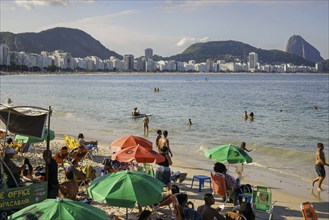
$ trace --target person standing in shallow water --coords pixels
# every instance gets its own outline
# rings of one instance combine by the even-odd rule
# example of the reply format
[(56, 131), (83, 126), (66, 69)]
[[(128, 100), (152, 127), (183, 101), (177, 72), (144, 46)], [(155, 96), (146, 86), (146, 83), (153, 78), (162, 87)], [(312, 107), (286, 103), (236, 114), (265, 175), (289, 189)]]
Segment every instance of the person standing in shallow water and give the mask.
[(314, 187), (315, 183), (318, 182), (318, 186), (317, 190), (320, 191), (325, 191), (321, 188), (322, 184), (322, 183), (325, 178), (326, 174), (324, 166), (325, 165), (329, 166), (329, 165), (326, 161), (324, 151), (323, 153), (324, 146), (322, 143), (318, 143), (317, 146), (316, 156), (315, 163), (315, 169), (318, 175), (318, 177), (317, 178), (312, 180), (312, 187)]
[(147, 136), (149, 131), (149, 119), (147, 115), (145, 114), (143, 119), (144, 131), (144, 135)]
[(250, 117), (250, 121), (253, 121), (254, 119), (254, 113), (252, 112), (250, 112), (249, 117)]
[(248, 118), (248, 115), (247, 111), (244, 111), (243, 118), (245, 120), (249, 119)]

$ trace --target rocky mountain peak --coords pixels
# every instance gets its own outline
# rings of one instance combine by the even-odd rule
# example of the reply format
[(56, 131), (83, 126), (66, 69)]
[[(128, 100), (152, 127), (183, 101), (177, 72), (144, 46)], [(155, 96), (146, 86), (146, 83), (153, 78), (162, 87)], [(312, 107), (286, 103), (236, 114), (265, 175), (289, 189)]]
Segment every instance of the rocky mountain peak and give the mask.
[(286, 48), (286, 52), (288, 53), (297, 55), (304, 58), (305, 59), (313, 62), (317, 62), (325, 60), (321, 57), (321, 56), (319, 51), (309, 43), (300, 36), (298, 35), (292, 35), (294, 36), (290, 37), (287, 43)]

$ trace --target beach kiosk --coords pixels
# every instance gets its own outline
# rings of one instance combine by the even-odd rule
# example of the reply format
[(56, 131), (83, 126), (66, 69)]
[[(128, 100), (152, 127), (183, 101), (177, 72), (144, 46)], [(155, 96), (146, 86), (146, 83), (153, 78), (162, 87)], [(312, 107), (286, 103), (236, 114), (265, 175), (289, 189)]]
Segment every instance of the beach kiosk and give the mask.
[[(19, 186), (15, 179), (16, 187), (10, 188), (9, 189), (6, 183), (4, 171), (5, 169), (9, 170), (4, 160), (4, 154), (6, 146), (6, 138), (8, 133), (23, 135), (38, 138), (45, 138), (47, 141), (47, 149), (49, 149), (49, 141), (50, 143), (49, 130), (47, 137), (43, 137), (46, 129), (50, 129), (50, 123), (51, 107), (47, 109), (31, 106), (15, 106), (17, 107), (0, 105), (0, 120), (5, 124), (6, 128), (5, 134), (3, 139), (3, 143), (0, 144), (0, 215), (0, 219), (6, 219), (6, 216), (20, 209), (35, 203), (37, 203), (47, 199), (47, 189), (48, 185), (47, 178), (48, 175), (46, 173), (46, 181), (39, 182), (24, 186)], [(47, 120), (48, 118), (48, 126), (45, 128)]]

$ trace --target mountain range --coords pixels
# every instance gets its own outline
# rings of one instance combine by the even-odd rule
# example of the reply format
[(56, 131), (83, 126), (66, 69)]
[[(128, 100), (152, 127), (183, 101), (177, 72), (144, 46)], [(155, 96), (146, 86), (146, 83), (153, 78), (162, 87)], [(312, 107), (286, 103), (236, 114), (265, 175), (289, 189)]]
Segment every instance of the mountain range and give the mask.
[[(192, 60), (199, 62), (207, 61), (207, 59), (233, 61), (240, 60), (244, 62), (248, 62), (248, 54), (251, 52), (256, 52), (261, 63), (273, 64), (290, 63), (297, 65), (301, 65), (314, 66), (315, 62), (324, 61), (320, 55), (319, 51), (299, 36), (295, 35), (289, 39), (286, 47), (286, 51), (274, 50), (266, 50), (254, 47), (245, 43), (230, 40), (228, 41), (216, 41), (201, 43), (197, 43), (190, 46), (181, 53), (170, 57), (163, 57), (156, 55), (153, 57), (156, 61), (160, 59), (167, 60), (185, 61)], [(40, 54), (41, 51), (52, 51), (60, 49), (66, 52), (70, 52), (73, 57), (79, 57), (96, 56), (102, 59), (106, 59), (112, 56), (122, 59), (122, 55), (108, 49), (93, 37), (82, 30), (62, 27), (58, 27), (36, 33), (20, 33), (16, 34), (9, 32), (0, 32), (0, 43), (6, 44), (13, 51), (23, 51), (31, 53), (36, 53)]]

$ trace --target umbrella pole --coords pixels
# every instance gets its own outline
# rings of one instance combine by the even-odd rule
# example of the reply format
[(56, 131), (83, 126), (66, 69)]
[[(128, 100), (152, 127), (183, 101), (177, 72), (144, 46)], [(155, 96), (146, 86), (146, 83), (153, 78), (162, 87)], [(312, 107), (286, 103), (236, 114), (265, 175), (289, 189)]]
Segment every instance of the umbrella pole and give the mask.
[(126, 208), (126, 220), (128, 220), (128, 208)]
[(52, 111), (51, 106), (49, 106), (49, 110), (48, 121), (48, 127), (47, 142), (47, 150), (51, 149), (50, 148), (50, 118)]

